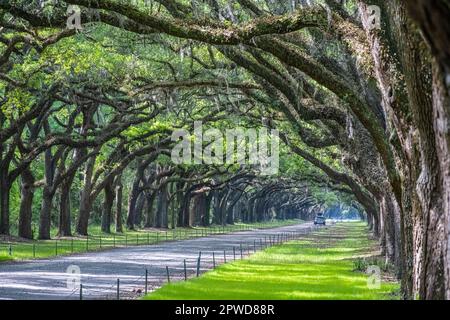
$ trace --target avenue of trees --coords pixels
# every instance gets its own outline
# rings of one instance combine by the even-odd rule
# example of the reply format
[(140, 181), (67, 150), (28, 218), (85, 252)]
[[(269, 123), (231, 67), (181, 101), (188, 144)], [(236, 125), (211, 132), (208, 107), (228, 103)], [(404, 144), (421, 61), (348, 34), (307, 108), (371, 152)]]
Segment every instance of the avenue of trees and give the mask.
[[(340, 0), (133, 0), (0, 0), (0, 234), (7, 235), (16, 232), (19, 237), (48, 239), (55, 227), (59, 236), (88, 235), (88, 225), (98, 223), (104, 232), (145, 227), (167, 228), (291, 218), (310, 219), (317, 212), (355, 211), (366, 218), (375, 237), (379, 238), (386, 261), (395, 265), (405, 299), (450, 299), (450, 275), (449, 219), (450, 207), (450, 4), (448, 0)], [(275, 176), (262, 176), (257, 167), (248, 165), (176, 165), (169, 159), (174, 144), (170, 134), (181, 127), (192, 132), (195, 120), (207, 127), (223, 130), (240, 127), (278, 129), (280, 133), (280, 173)], [(380, 9), (380, 28), (374, 26), (374, 6)], [(78, 12), (82, 29), (76, 28)]]

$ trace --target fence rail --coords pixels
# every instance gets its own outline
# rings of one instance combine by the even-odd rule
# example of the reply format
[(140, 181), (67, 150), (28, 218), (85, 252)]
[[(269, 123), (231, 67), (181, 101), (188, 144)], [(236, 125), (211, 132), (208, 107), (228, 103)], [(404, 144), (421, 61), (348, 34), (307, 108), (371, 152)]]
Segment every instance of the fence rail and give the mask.
[(244, 259), (252, 254), (264, 249), (283, 244), (286, 242), (299, 239), (306, 234), (319, 229), (315, 225), (300, 231), (290, 232), (285, 232), (272, 236), (267, 236), (263, 238), (254, 239), (250, 242), (241, 243), (237, 246), (233, 246), (226, 250), (221, 249), (206, 251), (199, 251), (197, 258), (185, 259), (180, 259), (179, 263), (175, 265), (158, 266), (155, 271), (155, 266), (146, 268), (142, 270), (142, 275), (134, 277), (132, 280), (119, 278), (111, 282), (111, 286), (102, 288), (91, 286), (85, 283), (80, 283), (80, 287), (65, 298), (69, 299), (135, 299), (153, 291), (167, 283), (179, 281), (186, 281), (194, 277), (198, 277), (203, 273), (209, 270), (214, 269), (225, 263), (229, 263), (235, 260)]
[(132, 246), (148, 245), (152, 245), (167, 241), (185, 240), (214, 235), (252, 230), (274, 228), (270, 223), (257, 223), (250, 225), (239, 225), (217, 226), (203, 228), (181, 229), (174, 229), (165, 231), (145, 232), (131, 236), (126, 234), (114, 234), (102, 236), (94, 235), (90, 235), (83, 238), (78, 237), (74, 238), (67, 238), (48, 240), (31, 240), (28, 242), (18, 242), (13, 237), (7, 238), (4, 237), (0, 243), (0, 255), (5, 255), (17, 259), (45, 258), (53, 256), (67, 255), (69, 254)]

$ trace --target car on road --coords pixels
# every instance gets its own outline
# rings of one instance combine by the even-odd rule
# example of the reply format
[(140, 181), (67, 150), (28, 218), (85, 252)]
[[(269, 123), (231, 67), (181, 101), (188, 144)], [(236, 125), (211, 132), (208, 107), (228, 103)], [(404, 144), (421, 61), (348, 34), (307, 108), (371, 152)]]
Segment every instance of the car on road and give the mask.
[(321, 215), (317, 215), (314, 220), (314, 225), (326, 225), (326, 221), (325, 217)]

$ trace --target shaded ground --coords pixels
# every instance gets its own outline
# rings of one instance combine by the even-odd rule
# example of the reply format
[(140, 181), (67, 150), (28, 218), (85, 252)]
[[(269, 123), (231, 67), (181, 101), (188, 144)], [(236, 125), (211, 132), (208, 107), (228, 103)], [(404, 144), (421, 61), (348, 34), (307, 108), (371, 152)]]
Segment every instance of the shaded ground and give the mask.
[(259, 252), (247, 259), (224, 265), (197, 278), (184, 282), (166, 285), (148, 296), (147, 299), (160, 299), (183, 300), (196, 299), (235, 300), (326, 299), (396, 299), (399, 286), (395, 281), (385, 281), (389, 279), (381, 272), (379, 287), (373, 274), (369, 275), (363, 272), (354, 271), (355, 267), (360, 266), (364, 263), (364, 269), (378, 267), (376, 258), (379, 254), (377, 242), (368, 239), (368, 232), (366, 224), (361, 222), (348, 222), (335, 225), (329, 228), (306, 234), (302, 238), (269, 248)]
[[(254, 251), (271, 238), (293, 232), (307, 233), (313, 228), (311, 223), (262, 230), (254, 230), (194, 239), (162, 243), (155, 245), (113, 249), (108, 251), (87, 253), (65, 257), (27, 262), (0, 264), (0, 299), (79, 299), (80, 290), (77, 281), (77, 275), (69, 275), (66, 270), (71, 266), (76, 266), (80, 268), (84, 299), (116, 299), (117, 279), (120, 279), (119, 293), (121, 298), (128, 298), (137, 296), (145, 287), (145, 270), (148, 269), (148, 282), (149, 290), (159, 287), (167, 280), (167, 265), (171, 281), (179, 280), (184, 278), (183, 260), (186, 260), (188, 276), (195, 276), (198, 256), (201, 250), (201, 257), (200, 272), (210, 269), (213, 264), (213, 251), (216, 264), (223, 263), (225, 258), (229, 261), (240, 258), (242, 246), (243, 256)], [(235, 247), (235, 255), (232, 254)]]

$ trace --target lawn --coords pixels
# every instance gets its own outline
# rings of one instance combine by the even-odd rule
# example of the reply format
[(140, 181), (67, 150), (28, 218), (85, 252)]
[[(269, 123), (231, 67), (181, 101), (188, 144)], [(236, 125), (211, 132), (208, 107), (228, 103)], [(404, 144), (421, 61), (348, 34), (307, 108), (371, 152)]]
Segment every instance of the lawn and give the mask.
[(159, 229), (144, 229), (133, 231), (127, 230), (123, 233), (114, 233), (108, 234), (101, 232), (100, 226), (89, 226), (89, 237), (81, 237), (59, 238), (55, 237), (56, 230), (52, 232), (54, 238), (51, 240), (24, 240), (13, 237), (8, 241), (0, 241), (0, 263), (6, 261), (12, 260), (45, 258), (57, 256), (90, 251), (103, 250), (108, 248), (155, 244), (165, 241), (187, 239), (206, 236), (216, 234), (247, 230), (252, 229), (262, 229), (302, 223), (302, 220), (276, 220), (268, 222), (248, 224), (240, 223), (224, 226), (197, 227), (191, 228), (180, 228), (163, 230)]
[(197, 278), (182, 282), (168, 284), (149, 295), (144, 299), (168, 299), (181, 300), (200, 299), (222, 300), (259, 299), (263, 300), (306, 299), (396, 299), (399, 286), (397, 282), (383, 280), (379, 289), (368, 289), (368, 275), (362, 272), (353, 271), (357, 261), (372, 257), (378, 253), (375, 241), (369, 240), (366, 225), (360, 221), (339, 224), (290, 242), (261, 251), (246, 259), (223, 265)]

